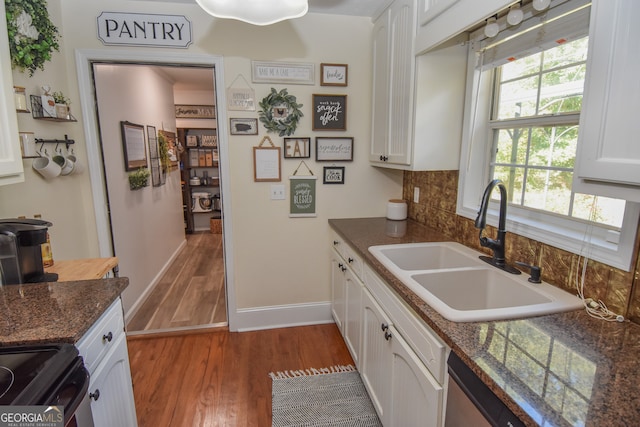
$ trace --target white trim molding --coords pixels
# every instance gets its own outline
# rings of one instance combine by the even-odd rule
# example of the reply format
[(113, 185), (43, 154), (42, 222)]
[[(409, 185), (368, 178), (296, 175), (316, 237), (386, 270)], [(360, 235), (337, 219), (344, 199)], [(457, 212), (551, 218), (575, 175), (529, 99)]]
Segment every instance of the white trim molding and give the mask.
[(333, 323), (334, 321), (331, 315), (331, 302), (323, 302), (259, 307), (242, 309), (238, 309), (236, 313), (236, 330), (239, 332), (289, 327)]

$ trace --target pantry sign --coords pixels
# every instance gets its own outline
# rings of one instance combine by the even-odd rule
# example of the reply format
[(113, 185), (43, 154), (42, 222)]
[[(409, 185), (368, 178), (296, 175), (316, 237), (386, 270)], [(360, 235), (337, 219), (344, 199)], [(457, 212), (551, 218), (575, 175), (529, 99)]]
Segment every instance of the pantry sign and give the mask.
[(185, 16), (112, 12), (102, 12), (97, 18), (97, 36), (106, 45), (117, 45), (163, 47), (186, 48), (192, 43), (192, 34), (191, 23)]

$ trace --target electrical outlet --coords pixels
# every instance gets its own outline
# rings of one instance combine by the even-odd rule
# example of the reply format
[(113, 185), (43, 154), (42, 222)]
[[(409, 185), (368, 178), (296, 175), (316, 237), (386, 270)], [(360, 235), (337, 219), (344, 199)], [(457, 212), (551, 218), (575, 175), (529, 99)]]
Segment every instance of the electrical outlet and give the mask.
[(284, 200), (285, 198), (285, 185), (283, 184), (272, 184), (271, 187), (271, 199), (274, 200)]
[(418, 187), (414, 187), (414, 191), (413, 200), (414, 203), (419, 203), (420, 188)]

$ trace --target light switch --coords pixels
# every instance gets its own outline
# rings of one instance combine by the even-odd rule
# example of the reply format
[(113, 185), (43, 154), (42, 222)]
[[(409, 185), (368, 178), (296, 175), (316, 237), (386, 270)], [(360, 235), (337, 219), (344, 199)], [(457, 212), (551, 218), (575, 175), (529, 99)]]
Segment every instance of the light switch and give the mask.
[(283, 184), (272, 184), (271, 187), (271, 199), (274, 200), (284, 200), (285, 198), (285, 185)]

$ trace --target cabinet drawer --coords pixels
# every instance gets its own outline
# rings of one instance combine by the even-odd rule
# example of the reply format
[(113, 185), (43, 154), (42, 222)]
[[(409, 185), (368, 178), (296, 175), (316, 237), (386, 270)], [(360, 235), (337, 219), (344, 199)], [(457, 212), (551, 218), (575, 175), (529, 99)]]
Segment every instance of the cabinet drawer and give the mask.
[(413, 312), (409, 306), (399, 299), (388, 286), (369, 266), (365, 266), (365, 285), (390, 317), (395, 327), (401, 334), (405, 340), (439, 383), (443, 384), (445, 380), (447, 347)]
[(342, 251), (343, 246), (345, 245), (343, 240), (335, 231), (331, 230), (330, 237), (330, 243), (333, 248), (341, 257), (343, 256)]
[(124, 335), (124, 322), (120, 299), (117, 299), (102, 315), (98, 320), (80, 340), (76, 345), (80, 353), (84, 360), (85, 365), (90, 374), (92, 374), (104, 356), (118, 339), (120, 335)]
[(356, 254), (355, 250), (351, 248), (348, 244), (343, 244), (343, 257), (347, 264), (352, 270), (357, 277), (361, 280), (363, 279), (363, 262), (360, 256)]

